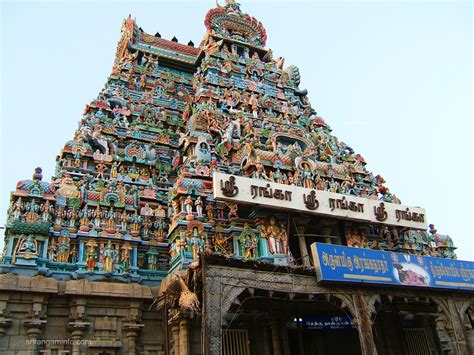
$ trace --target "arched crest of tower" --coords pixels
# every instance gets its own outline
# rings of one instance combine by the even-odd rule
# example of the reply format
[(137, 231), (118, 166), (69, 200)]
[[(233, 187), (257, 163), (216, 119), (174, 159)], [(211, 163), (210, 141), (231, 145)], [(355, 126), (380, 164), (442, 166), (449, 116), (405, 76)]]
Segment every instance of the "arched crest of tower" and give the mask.
[(222, 6), (217, 3), (217, 7), (208, 11), (208, 12), (205, 18), (205, 25), (208, 30), (221, 37), (246, 43), (255, 46), (264, 47), (267, 39), (266, 31), (260, 21), (249, 15), (241, 11), (239, 4), (232, 0), (226, 0), (225, 6)]

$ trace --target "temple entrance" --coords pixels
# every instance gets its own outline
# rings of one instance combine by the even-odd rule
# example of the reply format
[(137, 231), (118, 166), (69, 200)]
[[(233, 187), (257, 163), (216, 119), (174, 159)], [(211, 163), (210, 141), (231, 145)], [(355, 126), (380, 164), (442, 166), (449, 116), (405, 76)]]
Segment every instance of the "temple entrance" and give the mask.
[(384, 302), (378, 307), (374, 324), (374, 336), (377, 348), (379, 354), (387, 355), (396, 354), (417, 354), (421, 355), (440, 354), (444, 354), (445, 352), (440, 341), (441, 334), (438, 333), (437, 329), (439, 313), (436, 305), (430, 302), (424, 302), (407, 299), (402, 299), (394, 298), (392, 302)]
[[(344, 355), (361, 354), (358, 332), (355, 326), (351, 315), (345, 310), (321, 297), (315, 297), (309, 300), (307, 295), (288, 295), (278, 292), (272, 292), (270, 298), (267, 291), (255, 289), (252, 295), (246, 291), (237, 298), (230, 308), (223, 330), (223, 349), (225, 354), (247, 354), (246, 350), (251, 354), (301, 355), (312, 354), (340, 354)], [(238, 352), (229, 352), (229, 349), (234, 349)]]

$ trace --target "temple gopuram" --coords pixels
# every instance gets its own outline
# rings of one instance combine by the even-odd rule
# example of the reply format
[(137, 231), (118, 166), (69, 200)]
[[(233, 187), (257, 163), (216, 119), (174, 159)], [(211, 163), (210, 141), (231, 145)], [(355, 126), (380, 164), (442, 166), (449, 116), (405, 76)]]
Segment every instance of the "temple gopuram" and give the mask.
[(186, 355), (193, 354), (229, 355), (376, 354), (474, 354), (474, 262), (457, 260), (451, 237), (438, 233), (423, 208), (404, 205), (386, 185), (384, 178), (367, 170), (365, 158), (331, 133), (331, 128), (310, 103), (307, 90), (300, 86), (300, 70), (266, 48), (267, 33), (261, 22), (242, 11), (238, 2), (230, 0), (208, 11), (205, 20), (205, 33), (199, 47), (145, 33), (130, 16), (124, 20), (111, 73), (98, 97), (85, 106), (77, 128), (56, 157), (56, 171), (50, 182), (43, 179), (41, 168), (32, 168), (33, 178), (19, 181), (11, 195), (5, 234), (5, 246), (0, 261), (0, 354)]

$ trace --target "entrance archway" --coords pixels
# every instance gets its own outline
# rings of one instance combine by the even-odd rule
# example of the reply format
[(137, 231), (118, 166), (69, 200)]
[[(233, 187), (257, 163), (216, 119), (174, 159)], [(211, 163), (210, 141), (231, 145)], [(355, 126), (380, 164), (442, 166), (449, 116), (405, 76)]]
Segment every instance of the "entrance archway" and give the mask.
[(306, 294), (279, 292), (255, 288), (247, 288), (238, 295), (231, 304), (225, 316), (222, 330), (223, 334), (223, 354), (230, 353), (248, 354), (240, 351), (246, 346), (243, 342), (248, 341), (248, 351), (252, 354), (297, 355), (312, 354), (361, 354), (359, 343), (359, 336), (356, 323), (350, 309), (344, 306), (345, 302), (336, 296), (328, 294), (310, 295)]

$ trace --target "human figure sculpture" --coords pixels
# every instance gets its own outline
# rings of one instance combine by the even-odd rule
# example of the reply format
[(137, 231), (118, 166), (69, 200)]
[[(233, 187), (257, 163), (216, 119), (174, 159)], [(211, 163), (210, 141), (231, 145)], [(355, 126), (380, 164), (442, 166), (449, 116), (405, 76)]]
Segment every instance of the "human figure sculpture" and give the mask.
[(107, 244), (103, 253), (104, 260), (103, 269), (103, 270), (107, 272), (113, 272), (114, 270), (115, 249), (114, 249), (112, 244), (110, 240), (109, 240)]
[(96, 255), (96, 251), (97, 243), (92, 239), (91, 239), (87, 242), (86, 247), (86, 268), (88, 271), (92, 271), (95, 269), (97, 256)]
[(19, 245), (18, 252), (20, 254), (36, 254), (37, 252), (37, 242), (34, 238), (33, 235), (29, 235), (27, 238), (23, 238)]
[(201, 197), (202, 196), (198, 196), (195, 202), (194, 203), (196, 209), (197, 215), (197, 217), (203, 217), (203, 213), (202, 215), (203, 209), (203, 203)]
[(60, 238), (59, 237), (59, 242), (57, 252), (57, 261), (63, 263), (67, 263), (69, 258), (69, 238), (64, 236)]
[(184, 202), (185, 209), (188, 216), (189, 216), (193, 215), (192, 206), (193, 206), (193, 202), (191, 196), (188, 195)]
[(128, 270), (130, 267), (131, 262), (130, 261), (130, 252), (133, 248), (131, 246), (129, 242), (126, 242), (122, 245), (121, 250), (121, 255), (122, 269), (123, 267), (124, 271), (128, 271)]

